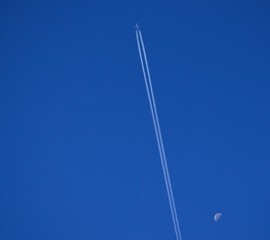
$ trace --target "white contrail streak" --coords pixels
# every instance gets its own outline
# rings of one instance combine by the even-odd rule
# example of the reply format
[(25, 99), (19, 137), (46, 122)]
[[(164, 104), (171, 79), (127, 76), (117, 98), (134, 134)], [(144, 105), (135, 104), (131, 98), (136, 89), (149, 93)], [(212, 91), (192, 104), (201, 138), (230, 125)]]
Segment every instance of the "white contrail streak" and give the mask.
[[(143, 61), (141, 52), (141, 48), (140, 44), (144, 43), (140, 40), (142, 39), (140, 33), (136, 32), (138, 46), (142, 67), (143, 73), (145, 81), (147, 93), (153, 120), (159, 151), (159, 152), (161, 159), (162, 167), (164, 175), (169, 201), (170, 206), (175, 230), (177, 229), (175, 218), (175, 211), (173, 207), (170, 187), (170, 183), (168, 179), (168, 174), (166, 170), (166, 162), (164, 162), (164, 149), (163, 151), (160, 135), (160, 131), (158, 127), (158, 120), (156, 117), (156, 110), (154, 110), (155, 105), (154, 104), (152, 95), (152, 91), (149, 90), (149, 83), (146, 76), (144, 64), (147, 66), (146, 63), (147, 63), (147, 59), (144, 60), (146, 61)], [(146, 55), (143, 57), (146, 58)], [(138, 37), (139, 34), (139, 39)], [(148, 75), (149, 77), (149, 72)], [(145, 54), (145, 50), (144, 53)]]
[(171, 184), (170, 179), (165, 152), (162, 138), (158, 115), (157, 112), (154, 95), (152, 86), (150, 73), (146, 54), (143, 40), (142, 35), (140, 30), (136, 26), (136, 36), (139, 54), (142, 67), (143, 74), (145, 82), (148, 98), (154, 126), (158, 147), (161, 160), (164, 177), (171, 211), (176, 237), (177, 240), (182, 240), (177, 213), (175, 205), (173, 193)]
[[(169, 190), (169, 200), (171, 204), (171, 208), (173, 208), (172, 213), (172, 215), (174, 215), (175, 224), (177, 235), (179, 235), (179, 239), (181, 239), (181, 235), (179, 225), (176, 209), (174, 201), (174, 198), (170, 180), (170, 177), (168, 169), (166, 157), (160, 127), (159, 120), (156, 107), (154, 95), (151, 80), (149, 68), (143, 40), (141, 33), (139, 29), (140, 40), (141, 40), (143, 52), (145, 57), (145, 61), (148, 77), (149, 82), (150, 90), (154, 112), (154, 114), (156, 121), (160, 144), (159, 145), (162, 152), (162, 154), (163, 158), (161, 158), (163, 163), (163, 168), (165, 180), (167, 179), (167, 183)], [(165, 172), (164, 170), (165, 167)]]

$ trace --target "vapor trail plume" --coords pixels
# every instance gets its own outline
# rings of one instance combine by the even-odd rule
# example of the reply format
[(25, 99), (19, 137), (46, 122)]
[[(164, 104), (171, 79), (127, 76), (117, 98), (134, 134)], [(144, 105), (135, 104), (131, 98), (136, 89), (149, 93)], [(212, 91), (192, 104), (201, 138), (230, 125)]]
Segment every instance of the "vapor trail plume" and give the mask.
[(168, 169), (166, 157), (161, 132), (155, 101), (152, 85), (150, 73), (146, 54), (143, 40), (141, 32), (137, 26), (136, 29), (136, 36), (139, 54), (142, 67), (143, 74), (145, 82), (148, 98), (154, 126), (158, 147), (161, 160), (164, 177), (171, 211), (176, 237), (177, 240), (182, 240), (179, 224), (177, 213), (175, 205), (173, 193), (171, 185), (170, 177)]

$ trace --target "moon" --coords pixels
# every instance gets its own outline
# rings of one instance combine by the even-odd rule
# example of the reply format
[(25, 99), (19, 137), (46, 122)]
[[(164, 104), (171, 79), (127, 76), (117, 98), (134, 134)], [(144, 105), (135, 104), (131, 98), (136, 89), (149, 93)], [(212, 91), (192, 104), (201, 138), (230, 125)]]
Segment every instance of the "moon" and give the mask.
[(215, 222), (219, 221), (220, 217), (221, 219), (222, 213), (216, 213), (214, 216), (214, 220)]

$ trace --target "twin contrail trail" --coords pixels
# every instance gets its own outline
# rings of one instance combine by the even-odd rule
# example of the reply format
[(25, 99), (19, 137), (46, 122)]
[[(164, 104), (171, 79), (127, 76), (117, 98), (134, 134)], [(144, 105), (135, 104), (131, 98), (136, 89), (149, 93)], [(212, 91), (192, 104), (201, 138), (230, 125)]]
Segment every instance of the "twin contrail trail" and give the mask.
[(136, 27), (136, 36), (139, 54), (144, 78), (150, 107), (151, 112), (154, 125), (155, 132), (161, 161), (165, 182), (168, 196), (171, 213), (175, 231), (176, 239), (178, 240), (182, 240), (179, 224), (177, 213), (175, 205), (173, 193), (167, 163), (163, 142), (161, 132), (155, 101), (152, 85), (149, 68), (146, 54), (142, 34), (137, 24)]

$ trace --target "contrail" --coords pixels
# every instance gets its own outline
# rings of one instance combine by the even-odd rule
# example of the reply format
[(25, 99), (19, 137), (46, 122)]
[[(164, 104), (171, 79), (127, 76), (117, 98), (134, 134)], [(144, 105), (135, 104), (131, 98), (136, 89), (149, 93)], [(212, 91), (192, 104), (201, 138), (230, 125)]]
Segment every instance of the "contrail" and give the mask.
[(144, 78), (148, 97), (150, 108), (154, 125), (155, 132), (161, 161), (165, 182), (166, 187), (169, 201), (170, 208), (175, 231), (176, 239), (178, 240), (182, 240), (177, 213), (175, 205), (173, 193), (171, 185), (170, 179), (165, 152), (161, 132), (155, 101), (152, 85), (150, 73), (146, 54), (143, 40), (141, 32), (139, 29), (138, 25), (136, 25), (136, 36), (139, 54)]
[[(175, 211), (173, 207), (172, 200), (170, 182), (168, 178), (168, 172), (166, 169), (166, 161), (164, 161), (164, 151), (162, 143), (162, 138), (160, 137), (160, 133), (157, 115), (156, 116), (156, 112), (153, 95), (153, 91), (149, 90), (149, 83), (146, 76), (144, 64), (145, 66), (147, 62), (146, 56), (144, 51), (144, 55), (145, 60), (143, 61), (141, 52), (141, 48), (140, 44), (142, 44), (143, 51), (144, 49), (141, 35), (139, 31), (136, 32), (136, 33), (139, 52), (142, 66), (143, 73), (145, 81), (147, 93), (153, 120), (159, 151), (159, 152), (161, 159), (162, 167), (164, 175), (169, 201), (170, 206), (173, 219), (174, 227), (176, 229), (177, 229), (177, 225), (175, 219)], [(147, 71), (148, 75), (148, 79), (149, 77), (149, 71)]]
[(157, 129), (156, 136), (159, 135), (157, 138), (159, 137), (159, 149), (161, 149), (162, 155), (161, 160), (162, 162), (164, 175), (167, 187), (167, 190), (170, 204), (172, 213), (174, 220), (175, 229), (176, 233), (179, 237), (179, 239), (181, 239), (181, 235), (179, 225), (174, 199), (173, 193), (171, 185), (167, 162), (161, 132), (160, 127), (159, 120), (156, 107), (154, 95), (152, 87), (151, 78), (146, 54), (143, 39), (140, 30), (138, 30), (145, 59), (145, 61), (148, 77), (152, 102), (154, 112), (152, 112), (153, 120), (155, 117), (156, 123)]

